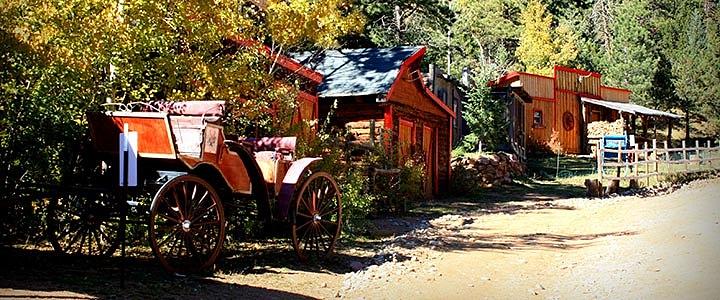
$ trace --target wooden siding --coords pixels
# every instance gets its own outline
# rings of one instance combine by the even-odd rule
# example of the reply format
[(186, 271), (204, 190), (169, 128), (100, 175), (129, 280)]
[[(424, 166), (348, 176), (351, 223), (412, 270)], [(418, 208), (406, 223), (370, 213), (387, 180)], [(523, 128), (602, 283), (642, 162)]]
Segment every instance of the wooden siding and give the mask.
[(599, 74), (590, 72), (559, 67), (556, 67), (555, 72), (555, 81), (556, 79), (555, 88), (559, 90), (577, 92), (583, 94), (599, 96), (601, 95), (600, 86), (601, 79)]
[(422, 111), (431, 113), (440, 116), (445, 116), (448, 114), (440, 109), (422, 90), (423, 79), (422, 78), (422, 72), (419, 71), (418, 66), (412, 66), (405, 69), (406, 71), (397, 78), (393, 85), (391, 92), (387, 97), (389, 101), (395, 102), (410, 106)]
[(434, 188), (434, 183), (437, 182), (436, 177), (435, 158), (434, 153), (435, 145), (433, 137), (434, 137), (434, 130), (431, 126), (423, 125), (423, 132), (421, 140), (422, 142), (422, 149), (425, 156), (425, 166), (426, 176), (424, 182), (424, 193), (428, 196), (433, 194)]
[(418, 151), (427, 142), (423, 140), (425, 135), (423, 131), (426, 126), (436, 129), (435, 130), (432, 143), (434, 148), (431, 154), (435, 171), (434, 190), (434, 194), (441, 194), (447, 192), (449, 188), (450, 176), (450, 116), (446, 115), (442, 117), (426, 112), (421, 111), (416, 108), (400, 104), (393, 104), (393, 132), (399, 132), (400, 128), (400, 118), (408, 122), (413, 122), (414, 126), (413, 134), (415, 138), (411, 151)]
[(373, 119), (382, 119), (384, 116), (384, 109), (373, 100), (372, 101), (359, 98), (345, 97), (346, 98), (332, 99), (321, 99), (319, 108), (321, 119), (323, 119), (329, 114), (334, 101), (337, 100), (337, 107), (333, 112), (331, 124), (340, 128), (345, 128), (345, 124), (349, 122), (361, 121)]
[[(526, 110), (525, 111), (526, 120), (525, 128), (527, 128), (527, 136), (532, 142), (532, 143), (544, 145), (550, 138), (550, 136), (554, 127), (554, 102), (544, 101), (533, 101), (533, 103), (527, 104), (525, 106)], [(533, 127), (533, 117), (535, 111), (542, 111), (543, 115), (543, 125), (539, 127)]]
[[(581, 112), (578, 98), (575, 94), (567, 93), (557, 93), (557, 105), (555, 117), (555, 129), (558, 133), (559, 137), (564, 149), (569, 153), (576, 154), (580, 153), (580, 135), (582, 131)], [(572, 116), (572, 127), (567, 130), (566, 126), (571, 124), (565, 124), (565, 120), (564, 120), (566, 113)]]
[(373, 120), (364, 120), (346, 123), (345, 127), (354, 137), (358, 141), (362, 143), (369, 143), (373, 139), (378, 140), (382, 131), (384, 124), (384, 119), (375, 119)]
[(525, 90), (531, 97), (536, 98), (536, 97), (550, 99), (554, 99), (554, 82), (553, 78), (536, 75), (532, 74), (522, 73), (520, 75), (520, 80), (523, 86), (523, 90)]
[(601, 96), (603, 100), (610, 101), (628, 103), (629, 101), (630, 91), (628, 90), (614, 88), (610, 87), (602, 86), (601, 89)]

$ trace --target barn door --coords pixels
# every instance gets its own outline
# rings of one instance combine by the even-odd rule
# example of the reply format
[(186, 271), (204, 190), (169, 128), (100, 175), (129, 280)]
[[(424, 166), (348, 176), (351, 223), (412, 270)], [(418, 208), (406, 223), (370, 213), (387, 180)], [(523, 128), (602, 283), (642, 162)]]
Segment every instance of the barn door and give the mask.
[(434, 160), (435, 162), (434, 141), (433, 136), (434, 138), (433, 127), (423, 126), (423, 137), (422, 141), (423, 145), (423, 153), (425, 154), (426, 178), (424, 185), (424, 192), (427, 197), (432, 196), (433, 188), (436, 178)]
[(399, 158), (401, 163), (407, 159), (411, 157), (412, 145), (415, 143), (414, 124), (413, 122), (400, 118), (400, 123), (398, 136), (399, 146)]

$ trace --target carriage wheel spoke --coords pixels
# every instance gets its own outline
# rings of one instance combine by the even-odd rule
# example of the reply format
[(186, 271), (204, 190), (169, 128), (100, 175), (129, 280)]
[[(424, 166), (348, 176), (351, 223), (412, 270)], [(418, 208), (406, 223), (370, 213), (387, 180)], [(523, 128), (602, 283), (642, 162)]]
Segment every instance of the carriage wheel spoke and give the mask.
[(312, 224), (312, 222), (314, 221), (310, 220), (305, 223), (297, 227), (296, 226), (296, 230), (299, 230), (304, 227), (310, 224)]
[[(157, 194), (151, 210), (151, 223), (150, 232), (151, 246), (165, 269), (171, 272), (179, 272), (196, 271), (208, 266), (214, 262), (221, 249), (224, 238), (224, 226), (223, 208), (218, 196), (209, 184), (195, 175), (187, 174), (175, 178), (164, 185)], [(179, 217), (165, 212), (177, 209)], [(167, 202), (173, 202), (178, 206), (171, 205)], [(165, 196), (169, 201), (163, 201)]]
[(318, 214), (322, 217), (330, 214), (332, 214), (336, 213), (340, 210), (337, 208), (333, 208), (335, 209), (332, 209), (328, 211), (322, 211)]
[(181, 219), (186, 219), (185, 216), (185, 212), (184, 212), (182, 207), (181, 207), (179, 198), (177, 194), (177, 189), (173, 188), (171, 194), (174, 198), (176, 206), (177, 209)]
[(173, 218), (164, 214), (159, 214), (157, 215), (165, 219), (174, 223), (178, 224), (182, 223), (177, 219)]
[(216, 221), (209, 221), (193, 223), (192, 226), (195, 227), (201, 227), (207, 225), (219, 225), (219, 221), (215, 220)]
[(324, 172), (318, 172), (311, 175), (300, 188), (295, 199), (295, 210), (293, 220), (294, 224), (293, 241), (298, 256), (302, 259), (307, 259), (309, 255), (315, 258), (319, 258), (330, 253), (337, 238), (340, 224), (341, 200), (337, 185), (330, 175)]
[(214, 203), (208, 207), (203, 209), (201, 214), (198, 214), (191, 219), (191, 222), (194, 222), (203, 217), (208, 215), (206, 213), (215, 208), (217, 204), (215, 203)]

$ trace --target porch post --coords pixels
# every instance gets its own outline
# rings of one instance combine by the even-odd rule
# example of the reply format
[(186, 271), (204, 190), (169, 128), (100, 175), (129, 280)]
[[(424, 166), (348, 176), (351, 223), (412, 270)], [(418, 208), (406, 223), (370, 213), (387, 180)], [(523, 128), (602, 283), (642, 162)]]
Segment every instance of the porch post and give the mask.
[[(667, 117), (668, 123), (668, 127), (667, 142), (671, 144), (672, 138), (672, 132), (673, 122), (673, 118), (669, 117)], [(672, 145), (671, 146), (672, 148)]]

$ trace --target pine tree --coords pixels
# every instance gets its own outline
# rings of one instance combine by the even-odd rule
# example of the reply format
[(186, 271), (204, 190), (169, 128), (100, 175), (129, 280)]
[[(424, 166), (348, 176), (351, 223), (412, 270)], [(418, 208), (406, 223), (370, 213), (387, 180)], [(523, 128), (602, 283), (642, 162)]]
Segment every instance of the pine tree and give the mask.
[[(672, 68), (674, 77), (673, 81), (680, 99), (676, 106), (684, 112), (685, 134), (685, 139), (690, 139), (690, 120), (700, 107), (705, 103), (710, 102), (710, 98), (716, 96), (707, 93), (715, 81), (713, 70), (719, 68), (708, 46), (707, 32), (701, 11), (688, 7), (681, 19), (681, 33), (679, 37), (678, 46), (672, 53), (671, 59), (673, 63)], [(704, 72), (700, 70), (708, 70)]]
[(644, 105), (650, 101), (650, 92), (651, 82), (656, 69), (658, 60), (653, 51), (655, 43), (650, 32), (652, 12), (648, 8), (648, 0), (637, 0), (635, 1), (625, 1), (614, 10), (615, 17), (612, 22), (612, 38), (608, 46), (602, 49), (598, 60), (602, 70), (606, 84), (627, 88), (632, 91), (631, 101)]

